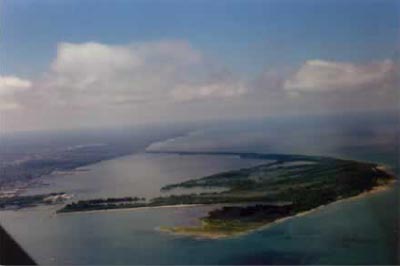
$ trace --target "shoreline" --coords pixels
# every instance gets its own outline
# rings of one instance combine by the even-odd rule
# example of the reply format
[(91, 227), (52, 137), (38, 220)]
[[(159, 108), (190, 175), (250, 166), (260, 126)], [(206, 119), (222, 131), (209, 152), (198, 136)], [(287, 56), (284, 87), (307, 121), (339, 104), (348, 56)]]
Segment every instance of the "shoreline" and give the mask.
[[(77, 211), (65, 212), (55, 213), (55, 215), (73, 214), (92, 213), (110, 212), (123, 211), (131, 211), (151, 209), (172, 208), (183, 208), (205, 206), (228, 205), (225, 203), (216, 203), (214, 204), (179, 204), (173, 205), (151, 206), (136, 207), (126, 208), (102, 209), (97, 210)], [(351, 197), (340, 199), (325, 205), (321, 205), (315, 208), (295, 214), (295, 215), (280, 218), (272, 222), (265, 225), (266, 226), (276, 223), (282, 222), (288, 219), (293, 218), (298, 216), (302, 216), (322, 208), (333, 204), (345, 201), (358, 199), (367, 196), (367, 195), (385, 191), (392, 187), (393, 184), (397, 182), (397, 180), (392, 180), (387, 184), (376, 186), (370, 190)], [(237, 203), (235, 205), (247, 204), (245, 203)], [(229, 206), (233, 204), (228, 204)]]
[[(61, 212), (55, 214), (57, 215), (70, 214), (89, 213), (109, 212), (122, 211), (129, 211), (142, 210), (151, 209), (170, 208), (183, 208), (201, 206), (209, 206), (213, 204), (178, 204), (176, 205), (172, 205), (152, 206), (135, 207), (127, 208), (121, 208), (107, 209), (91, 210), (83, 211), (79, 211)], [(221, 204), (219, 203), (218, 203), (214, 205)]]
[[(95, 210), (77, 211), (73, 211), (54, 213), (54, 215), (72, 214), (87, 213), (111, 212), (118, 211), (128, 211), (143, 210), (150, 209), (171, 208), (184, 208), (191, 207), (210, 206), (214, 206), (219, 205), (224, 206), (228, 204), (226, 203), (213, 203), (211, 204), (179, 204), (171, 205), (151, 206), (135, 207), (125, 208), (121, 208), (101, 209)], [(238, 205), (249, 204), (252, 202), (245, 202), (241, 203), (240, 202), (236, 203), (231, 203), (228, 205)], [(262, 204), (264, 202), (253, 202), (256, 203)]]
[(236, 233), (231, 234), (217, 233), (207, 232), (201, 233), (179, 232), (174, 232), (166, 228), (157, 228), (158, 231), (167, 233), (172, 235), (192, 237), (196, 239), (213, 239), (215, 240), (220, 239), (240, 237), (254, 232), (256, 231), (263, 230), (275, 225), (280, 224), (286, 221), (307, 215), (323, 209), (329, 206), (343, 202), (357, 200), (366, 197), (370, 195), (375, 194), (386, 191), (394, 187), (395, 183), (397, 183), (397, 180), (392, 180), (385, 184), (373, 187), (371, 190), (365, 191), (357, 195), (350, 197), (336, 200), (328, 204), (318, 206), (318, 207), (291, 215), (292, 216), (283, 217), (266, 224), (260, 226), (254, 229), (250, 229), (247, 231)]
[[(363, 192), (357, 195), (351, 197), (339, 199), (330, 203), (323, 205), (321, 205), (315, 208), (306, 211), (300, 212), (294, 215), (278, 219), (270, 223), (265, 225), (265, 226), (266, 227), (272, 225), (281, 223), (293, 218), (300, 217), (307, 215), (316, 211), (321, 210), (329, 206), (340, 203), (350, 201), (361, 199), (371, 195), (386, 191), (393, 187), (393, 186), (396, 182), (396, 180), (392, 180), (387, 184), (381, 185), (373, 187), (371, 190)], [(263, 227), (258, 229), (260, 229), (264, 228), (264, 226), (261, 226)]]
[[(356, 200), (376, 193), (382, 192), (394, 187), (393, 184), (397, 183), (397, 179), (395, 178), (390, 180), (383, 182), (377, 184), (369, 190), (365, 190), (353, 196), (342, 198), (344, 197), (338, 196), (335, 200), (325, 204), (322, 204), (314, 208), (299, 212), (288, 216), (284, 216), (265, 223), (261, 222), (257, 222), (253, 225), (243, 223), (244, 228), (240, 230), (224, 230), (223, 226), (219, 229), (215, 228), (211, 231), (206, 224), (195, 226), (174, 226), (166, 227), (160, 226), (154, 229), (162, 232), (166, 232), (170, 234), (186, 236), (191, 236), (195, 238), (217, 239), (229, 237), (238, 237), (242, 235), (250, 233), (257, 230), (262, 230), (271, 226), (287, 221), (287, 220), (306, 215), (322, 209), (330, 205), (337, 204), (346, 201)], [(171, 205), (149, 206), (132, 207), (124, 208), (94, 209), (71, 211), (55, 213), (54, 214), (89, 213), (124, 211), (130, 211), (151, 209), (172, 208), (181, 208), (205, 206), (228, 206), (233, 204), (221, 203), (213, 203), (209, 204), (205, 203), (197, 204), (175, 204)], [(386, 165), (379, 164), (375, 164), (375, 171), (380, 170), (386, 172), (388, 170)], [(241, 204), (239, 201), (235, 204)]]

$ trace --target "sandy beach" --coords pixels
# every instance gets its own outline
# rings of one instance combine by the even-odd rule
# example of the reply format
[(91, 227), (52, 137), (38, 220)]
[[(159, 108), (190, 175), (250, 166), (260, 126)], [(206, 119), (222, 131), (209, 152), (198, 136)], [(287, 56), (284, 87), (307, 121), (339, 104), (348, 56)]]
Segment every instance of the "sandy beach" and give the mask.
[[(88, 213), (110, 212), (123, 211), (132, 211), (141, 210), (152, 209), (171, 208), (183, 208), (201, 206), (206, 206), (206, 205), (207, 204), (179, 204), (178, 205), (174, 205), (154, 206), (139, 207), (127, 208), (119, 208), (111, 209), (95, 210), (81, 211), (65, 212), (57, 213), (57, 215), (71, 214)], [(208, 206), (210, 206), (211, 205), (207, 205)]]
[[(229, 237), (236, 237), (253, 232), (253, 231), (262, 230), (266, 228), (286, 221), (294, 218), (304, 216), (324, 208), (327, 206), (340, 203), (345, 201), (356, 200), (367, 196), (373, 194), (385, 191), (391, 188), (397, 180), (392, 180), (387, 183), (373, 187), (372, 189), (361, 193), (355, 196), (346, 198), (339, 198), (335, 201), (325, 205), (321, 205), (315, 208), (306, 211), (300, 212), (294, 215), (280, 218), (272, 222), (267, 223), (256, 227), (257, 228), (247, 230), (242, 232), (235, 233), (213, 232), (202, 231), (194, 232), (196, 231), (180, 232), (175, 232), (171, 229), (160, 227), (155, 229), (164, 232), (166, 232), (177, 235), (181, 235), (192, 236), (196, 238), (200, 238), (217, 239)], [(122, 208), (97, 210), (77, 211), (71, 212), (57, 213), (57, 215), (62, 214), (96, 213), (103, 212), (131, 211), (136, 211), (150, 209), (175, 208), (183, 208), (201, 206), (215, 206), (219, 205), (223, 206), (228, 204), (215, 203), (217, 204), (183, 204), (175, 205), (153, 206), (136, 207), (128, 208)], [(385, 166), (379, 166), (378, 169), (387, 170)]]
[(339, 199), (329, 204), (319, 206), (315, 208), (302, 212), (300, 212), (294, 215), (281, 218), (274, 221), (261, 226), (255, 229), (251, 229), (247, 231), (233, 234), (229, 234), (208, 232), (200, 232), (196, 233), (188, 232), (173, 232), (170, 230), (163, 228), (156, 228), (160, 231), (165, 232), (176, 235), (187, 236), (191, 236), (200, 239), (219, 239), (231, 237), (239, 237), (259, 230), (263, 230), (270, 227), (298, 217), (301, 217), (312, 213), (322, 209), (328, 206), (341, 203), (347, 201), (357, 200), (365, 197), (370, 195), (386, 191), (394, 186), (397, 181), (392, 179), (389, 183), (383, 185), (377, 186), (368, 191), (366, 191), (355, 196), (347, 198)]

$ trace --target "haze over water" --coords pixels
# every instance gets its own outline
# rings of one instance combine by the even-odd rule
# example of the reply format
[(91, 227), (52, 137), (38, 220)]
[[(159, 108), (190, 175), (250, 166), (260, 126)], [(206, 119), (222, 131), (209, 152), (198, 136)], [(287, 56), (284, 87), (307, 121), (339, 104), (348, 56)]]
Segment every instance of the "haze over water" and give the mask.
[[(193, 225), (213, 207), (207, 206), (188, 208), (169, 208), (134, 210), (123, 210), (89, 213), (53, 215), (59, 206), (43, 207), (1, 212), (1, 222), (5, 227), (40, 264), (395, 264), (398, 260), (397, 254), (398, 242), (398, 186), (390, 190), (358, 199), (333, 204), (315, 212), (239, 237), (216, 240), (197, 239), (166, 234), (156, 230), (158, 226)], [(62, 176), (50, 176), (43, 179), (49, 186), (32, 189), (30, 193), (61, 191), (74, 194), (76, 198), (87, 198), (113, 196), (157, 196), (162, 185), (228, 170), (260, 164), (260, 160), (247, 160), (231, 156), (221, 156), (161, 154), (138, 153), (83, 167), (85, 170)], [(351, 139), (352, 146), (335, 146), (343, 151), (342, 156), (385, 163), (394, 169), (398, 166), (393, 163), (393, 150), (389, 141), (395, 129), (388, 127), (384, 121), (374, 120), (373, 128), (381, 125), (382, 131), (366, 128), (355, 133), (337, 124), (330, 130), (321, 126), (321, 130), (313, 134), (316, 140), (328, 135), (332, 139)], [(243, 142), (237, 142), (238, 146), (233, 145), (237, 128), (233, 129), (203, 130), (201, 134), (189, 134), (189, 140), (195, 149), (214, 140), (221, 145), (228, 145), (217, 140), (224, 131), (233, 150), (245, 150)], [(264, 123), (257, 122), (250, 131), (266, 134), (264, 140), (272, 137), (283, 142), (287, 141), (271, 134)], [(302, 127), (297, 127), (298, 147), (302, 147), (310, 136), (303, 132)], [(188, 138), (182, 137), (165, 143), (182, 147)], [(328, 151), (333, 145), (328, 145), (324, 154), (322, 145), (318, 147), (320, 155), (331, 155)], [(271, 143), (264, 152), (275, 152), (270, 148), (280, 143)], [(245, 135), (251, 129), (245, 128), (239, 135)], [(150, 146), (155, 146), (167, 148), (164, 144), (157, 143)], [(267, 144), (259, 141), (258, 149)], [(247, 151), (252, 151), (254, 146), (249, 144)], [(261, 139), (257, 138), (248, 142), (254, 143)], [(290, 145), (296, 146), (295, 141), (289, 141)], [(382, 134), (387, 137), (381, 142)], [(281, 137), (287, 134), (281, 130)], [(215, 150), (222, 149), (216, 145)]]
[[(177, 236), (160, 232), (157, 227), (197, 224), (214, 207), (164, 208), (108, 211), (85, 213), (55, 214), (64, 204), (50, 205), (13, 210), (47, 195), (26, 199), (18, 196), (46, 193), (64, 192), (72, 196), (66, 203), (84, 199), (136, 196), (150, 198), (171, 193), (200, 193), (206, 189), (178, 189), (161, 193), (162, 186), (225, 171), (258, 165), (262, 160), (241, 159), (237, 156), (181, 155), (175, 152), (243, 152), (327, 156), (382, 164), (399, 177), (400, 171), (400, 67), (399, 54), (400, 5), (398, 0), (283, 0), (204, 0), (200, 1), (168, 0), (137, 1), (115, 0), (22, 1), (0, 0), (1, 43), (0, 96), (0, 195), (5, 196), (0, 202), (0, 224), (5, 227), (39, 264), (77, 265), (98, 264), (399, 264), (399, 187), (397, 183), (389, 190), (357, 199), (333, 204), (305, 216), (295, 218), (239, 237), (214, 240)], [(316, 188), (317, 194), (300, 194), (307, 201), (317, 195), (330, 200), (342, 189), (334, 187), (339, 179), (348, 188), (355, 176), (346, 175), (348, 168), (327, 169), (331, 185)], [(380, 178), (371, 178), (371, 184), (379, 184)], [(318, 169), (311, 175), (320, 179)], [(298, 190), (289, 198), (297, 198)]]

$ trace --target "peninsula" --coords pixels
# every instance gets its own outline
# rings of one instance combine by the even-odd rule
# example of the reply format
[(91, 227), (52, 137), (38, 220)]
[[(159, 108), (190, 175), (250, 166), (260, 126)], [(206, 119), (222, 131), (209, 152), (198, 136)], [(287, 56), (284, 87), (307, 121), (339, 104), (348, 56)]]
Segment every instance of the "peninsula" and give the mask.
[(356, 196), (393, 182), (395, 177), (374, 163), (317, 156), (276, 154), (242, 153), (193, 153), (177, 152), (183, 156), (195, 154), (232, 155), (253, 159), (262, 159), (266, 162), (258, 166), (220, 173), (162, 187), (161, 190), (173, 192), (174, 188), (213, 187), (225, 188), (222, 192), (206, 192), (197, 194), (173, 195), (155, 198), (145, 201), (136, 197), (128, 203), (114, 204), (122, 200), (116, 200), (109, 202), (103, 200), (67, 204), (60, 212), (85, 211), (107, 209), (168, 206), (208, 204), (222, 204), (222, 206), (208, 213), (206, 217), (201, 218), (201, 225), (195, 226), (161, 227), (162, 231), (193, 236), (213, 238), (231, 236), (247, 232), (258, 228), (283, 218), (296, 215), (339, 200)]

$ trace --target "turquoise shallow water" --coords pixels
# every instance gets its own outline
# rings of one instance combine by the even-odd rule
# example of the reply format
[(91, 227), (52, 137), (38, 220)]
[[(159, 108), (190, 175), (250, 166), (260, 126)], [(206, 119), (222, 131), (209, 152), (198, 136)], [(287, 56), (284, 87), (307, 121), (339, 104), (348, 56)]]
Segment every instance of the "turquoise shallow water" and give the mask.
[[(157, 231), (157, 227), (164, 225), (193, 224), (200, 217), (206, 214), (212, 207), (148, 209), (142, 210), (54, 215), (57, 206), (0, 212), (1, 223), (34, 258), (40, 264), (247, 264), (396, 264), (398, 244), (398, 199), (399, 191), (397, 186), (387, 191), (354, 200), (339, 202), (305, 216), (294, 218), (280, 224), (239, 237), (218, 240), (194, 239), (189, 237), (175, 236)], [(73, 193), (79, 198), (84, 195), (88, 197), (112, 194), (131, 195), (142, 193), (148, 196), (159, 193), (158, 189), (162, 184), (191, 178), (215, 172), (258, 164), (261, 161), (249, 160), (242, 160), (236, 157), (158, 155), (140, 154), (120, 158), (86, 167), (90, 171), (78, 172), (71, 176), (64, 176), (53, 179), (49, 186), (36, 190), (62, 190)], [(115, 183), (125, 188), (117, 191)], [(95, 190), (90, 184), (96, 179)], [(147, 182), (132, 182), (144, 178)]]

